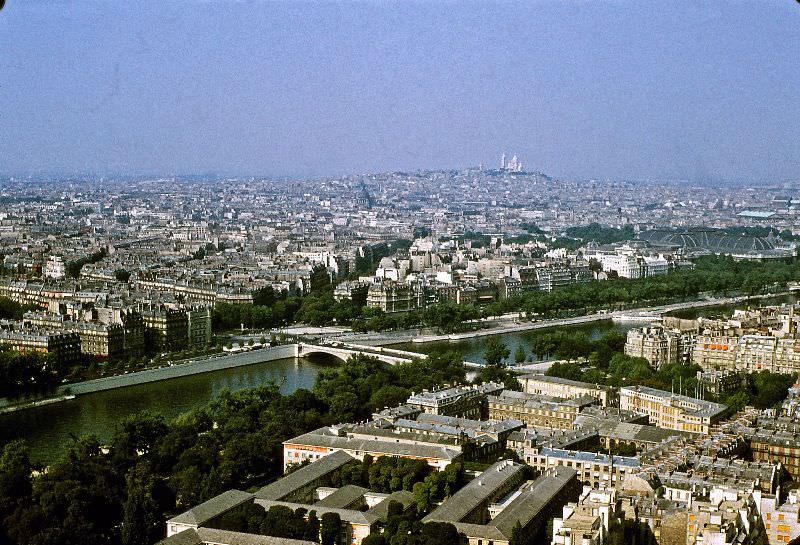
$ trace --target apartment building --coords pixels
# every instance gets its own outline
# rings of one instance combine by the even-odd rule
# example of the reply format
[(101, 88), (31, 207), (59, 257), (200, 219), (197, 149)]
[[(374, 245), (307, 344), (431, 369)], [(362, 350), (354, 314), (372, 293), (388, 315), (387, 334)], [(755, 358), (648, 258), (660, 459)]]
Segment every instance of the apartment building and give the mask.
[(782, 504), (778, 494), (757, 494), (755, 498), (759, 505), (759, 510), (770, 545), (783, 545), (787, 543), (795, 543), (800, 536), (800, 503), (797, 490), (790, 490), (787, 495), (785, 500)]
[(505, 390), (498, 395), (488, 397), (489, 419), (498, 420), (512, 419), (524, 422), (526, 425), (562, 429), (572, 429), (576, 418), (583, 408), (596, 404), (597, 400), (590, 396), (584, 396), (567, 400), (509, 390)]
[(693, 433), (708, 434), (711, 427), (722, 419), (727, 408), (720, 404), (643, 386), (634, 386), (620, 388), (620, 409), (642, 413), (647, 415), (651, 424), (662, 428)]
[(403, 312), (414, 309), (414, 301), (415, 299), (409, 286), (403, 283), (388, 281), (372, 284), (369, 288), (367, 295), (367, 306), (371, 308), (376, 308), (381, 310), (386, 313)]
[(619, 254), (610, 254), (604, 253), (598, 257), (604, 272), (608, 273), (612, 271), (616, 272), (619, 277), (624, 278), (634, 279), (642, 277), (642, 268), (637, 257), (633, 255)]
[(179, 351), (188, 347), (188, 320), (186, 312), (182, 310), (163, 308), (148, 308), (141, 311), (142, 316), (145, 327), (145, 342), (154, 352)]
[(646, 328), (628, 330), (624, 351), (627, 356), (645, 358), (651, 365), (657, 369), (665, 365), (679, 363), (682, 355), (681, 344), (681, 338), (679, 334), (667, 331), (660, 327), (644, 327)]
[(503, 384), (495, 383), (485, 383), (480, 385), (459, 386), (415, 393), (407, 400), (406, 404), (425, 413), (471, 419), (479, 419), (488, 417), (488, 409), (487, 396), (499, 394), (506, 388)]
[(536, 276), (539, 291), (550, 292), (563, 287), (573, 284), (573, 273), (567, 265), (553, 264), (549, 264), (545, 266), (536, 268)]
[(186, 310), (187, 326), (187, 347), (190, 349), (201, 349), (206, 347), (212, 342), (212, 323), (211, 308), (207, 306), (190, 308)]
[(532, 451), (529, 464), (540, 471), (560, 467), (570, 468), (576, 471), (577, 479), (582, 483), (596, 488), (601, 487), (611, 488), (621, 484), (624, 480), (626, 474), (640, 472), (640, 461), (636, 457), (616, 456), (610, 456), (606, 454), (543, 447)]
[(612, 488), (595, 489), (585, 486), (577, 502), (571, 502), (564, 506), (561, 515), (553, 520), (552, 545), (603, 545), (608, 537), (610, 523), (615, 514), (616, 502), (616, 491)]
[(697, 336), (695, 340), (692, 352), (692, 363), (701, 367), (705, 370), (732, 370), (736, 368), (736, 354), (739, 343), (739, 336), (708, 333), (704, 333)]
[(80, 364), (81, 360), (81, 340), (77, 333), (59, 332), (27, 328), (23, 330), (0, 330), (0, 345), (22, 352), (38, 352), (52, 357), (61, 365), (67, 367)]
[(743, 430), (754, 461), (775, 464), (781, 464), (794, 479), (800, 478), (800, 430), (795, 427), (782, 427), (778, 421), (771, 423), (760, 422), (755, 429)]
[(120, 358), (124, 352), (124, 331), (122, 326), (118, 324), (107, 324), (83, 321), (73, 321), (62, 315), (34, 312), (26, 312), (23, 317), (23, 322), (26, 327), (44, 327), (52, 330), (79, 334), (81, 344), (81, 352), (86, 355), (112, 360)]
[(517, 377), (526, 393), (568, 399), (589, 396), (595, 398), (604, 407), (617, 405), (618, 399), (615, 389), (607, 386), (582, 382), (539, 374), (530, 374)]
[(129, 357), (141, 357), (145, 352), (145, 327), (144, 320), (141, 314), (136, 311), (130, 310), (121, 313), (119, 319), (124, 329), (124, 352)]
[(43, 276), (47, 278), (58, 279), (63, 279), (66, 275), (66, 264), (61, 256), (53, 255), (47, 258), (43, 272)]
[(408, 433), (396, 433), (378, 428), (367, 430), (345, 426), (328, 426), (306, 433), (283, 442), (284, 470), (292, 465), (321, 459), (335, 452), (343, 451), (354, 458), (363, 459), (366, 454), (376, 458), (383, 456), (389, 456), (420, 460), (437, 469), (442, 470), (449, 464), (461, 458), (466, 450), (471, 451), (474, 446), (479, 452), (483, 449), (491, 451), (490, 444), (495, 441), (481, 439), (477, 444), (461, 438), (454, 438), (449, 436)]

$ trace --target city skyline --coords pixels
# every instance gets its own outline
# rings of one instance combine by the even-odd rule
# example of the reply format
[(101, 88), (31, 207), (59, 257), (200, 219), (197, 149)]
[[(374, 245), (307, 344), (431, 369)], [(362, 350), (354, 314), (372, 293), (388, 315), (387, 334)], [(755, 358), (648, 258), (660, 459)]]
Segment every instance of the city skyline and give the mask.
[(501, 151), (518, 155), (529, 169), (571, 179), (682, 179), (698, 182), (797, 180), (800, 176), (798, 74), (793, 62), (800, 54), (794, 2), (716, 6), (674, 2), (658, 11), (641, 4), (470, 4), (456, 12), (444, 4), (209, 4), (193, 11), (146, 2), (135, 10), (97, 3), (66, 4), (35, 2), (8, 4), (0, 15), (0, 46), (7, 53), (0, 88), (0, 172), (7, 174), (181, 174), (211, 173), (234, 176), (318, 177), (360, 173), (497, 165)]

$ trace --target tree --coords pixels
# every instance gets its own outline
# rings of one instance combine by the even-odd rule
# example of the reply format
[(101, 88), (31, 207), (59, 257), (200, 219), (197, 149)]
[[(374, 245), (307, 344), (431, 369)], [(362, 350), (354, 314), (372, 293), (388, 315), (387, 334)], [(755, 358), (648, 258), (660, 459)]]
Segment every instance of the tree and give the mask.
[(346, 422), (354, 420), (360, 412), (360, 406), (357, 394), (352, 391), (345, 390), (337, 393), (331, 398), (330, 407), (330, 413), (337, 422)]
[(320, 522), (317, 517), (316, 512), (312, 510), (309, 514), (305, 531), (302, 539), (314, 542), (318, 542), (320, 538)]
[[(25, 442), (21, 440), (16, 440), (5, 445), (0, 456), (0, 522), (13, 513), (15, 509), (29, 499), (32, 491), (31, 472), (31, 466), (29, 456), (29, 450)], [(6, 543), (9, 539), (2, 524), (0, 524), (0, 543)]]
[(127, 418), (119, 425), (112, 442), (114, 457), (118, 459), (124, 457), (130, 460), (135, 460), (140, 454), (149, 452), (163, 436), (167, 433), (168, 427), (162, 415), (145, 411), (133, 415)]
[(797, 374), (786, 374), (772, 373), (768, 371), (762, 371), (751, 375), (754, 393), (752, 401), (753, 405), (759, 408), (769, 408), (777, 405), (787, 396), (788, 390), (797, 379)]
[(514, 359), (515, 363), (524, 363), (526, 356), (526, 352), (524, 346), (521, 344), (519, 344), (516, 349), (514, 353)]
[(93, 438), (82, 438), (74, 441), (64, 458), (58, 463), (51, 465), (48, 473), (37, 478), (29, 501), (3, 523), (13, 542), (46, 545), (65, 543), (80, 543), (90, 545), (100, 545), (120, 540), (119, 527), (121, 520), (125, 481), (118, 468), (112, 465), (109, 457), (101, 452), (99, 441)]
[(340, 516), (336, 513), (328, 512), (321, 515), (321, 545), (339, 545), (339, 536), (341, 532), (341, 521)]
[(260, 528), (260, 532), (265, 535), (277, 537), (282, 537), (287, 538), (292, 537), (290, 529), (292, 522), (295, 516), (295, 512), (288, 507), (280, 505), (274, 505), (269, 508), (266, 513)]
[(509, 545), (527, 545), (525, 535), (521, 524), (518, 520), (512, 529), (511, 539), (510, 537)]
[(583, 380), (583, 373), (580, 366), (574, 363), (562, 363), (558, 362), (552, 364), (545, 373), (545, 375), (580, 381)]
[(115, 279), (120, 282), (128, 282), (130, 278), (131, 274), (130, 272), (124, 269), (117, 269), (114, 274), (115, 274)]
[(367, 537), (362, 540), (362, 545), (389, 545), (387, 542), (385, 537), (381, 534), (370, 533)]
[(437, 485), (435, 477), (429, 475), (424, 481), (415, 483), (413, 487), (413, 494), (418, 514), (421, 515), (428, 512), (434, 503), (437, 492)]
[(373, 393), (370, 398), (369, 404), (372, 409), (380, 409), (386, 407), (393, 407), (406, 401), (409, 397), (411, 393), (408, 389), (398, 386), (387, 384)]
[(502, 364), (504, 359), (509, 358), (510, 352), (507, 346), (498, 338), (493, 336), (487, 341), (484, 353), (484, 358), (487, 365), (494, 366), (498, 366)]
[(720, 400), (727, 406), (730, 413), (734, 414), (741, 410), (751, 402), (751, 397), (746, 391), (738, 391)]
[(453, 524), (445, 522), (430, 522), (423, 525), (421, 533), (421, 541), (426, 545), (458, 545), (460, 542), (458, 531)]
[(127, 495), (124, 506), (121, 533), (121, 545), (149, 545), (158, 539), (161, 534), (160, 523), (162, 519), (162, 514), (159, 506), (154, 498), (156, 485), (155, 475), (148, 464), (140, 463), (130, 470), (126, 479), (126, 489)]

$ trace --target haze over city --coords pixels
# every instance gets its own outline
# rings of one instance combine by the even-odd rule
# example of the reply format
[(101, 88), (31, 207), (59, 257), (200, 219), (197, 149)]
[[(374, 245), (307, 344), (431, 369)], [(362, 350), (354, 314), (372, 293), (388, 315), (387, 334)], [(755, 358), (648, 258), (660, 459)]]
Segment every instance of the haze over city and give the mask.
[(353, 2), (300, 3), (229, 2), (169, 3), (10, 1), (0, 15), (0, 173), (192, 174), (251, 175), (302, 177), (496, 164), (501, 149), (525, 157), (530, 167), (559, 177), (610, 179), (684, 179), (699, 182), (796, 180), (800, 175), (800, 7), (794, 2), (500, 2), (455, 4), (448, 2), (377, 3)]

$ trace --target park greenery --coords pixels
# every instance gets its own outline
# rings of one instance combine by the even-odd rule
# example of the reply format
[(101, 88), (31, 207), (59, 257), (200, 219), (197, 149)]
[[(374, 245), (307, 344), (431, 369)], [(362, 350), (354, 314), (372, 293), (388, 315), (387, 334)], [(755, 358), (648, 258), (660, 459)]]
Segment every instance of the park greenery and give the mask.
[(588, 225), (571, 227), (565, 230), (564, 236), (557, 237), (554, 243), (554, 247), (561, 247), (569, 249), (577, 249), (590, 242), (595, 242), (601, 244), (608, 244), (633, 239), (635, 234), (632, 226), (626, 226), (621, 228), (605, 227), (597, 223), (592, 223)]
[[(212, 526), (223, 530), (266, 535), (290, 539), (318, 541), (321, 530), (321, 522), (315, 511), (310, 511), (301, 508), (294, 511), (288, 507), (280, 505), (272, 506), (267, 510), (254, 503), (250, 502), (228, 512)], [(325, 519), (326, 527), (325, 535), (329, 534), (328, 527), (336, 521), (328, 517)]]
[(50, 390), (60, 382), (61, 377), (65, 375), (67, 370), (60, 367), (56, 359), (38, 352), (23, 352), (9, 349), (5, 347), (0, 347), (0, 397), (15, 398), (24, 394), (41, 394)]
[(481, 368), (476, 378), (476, 382), (491, 382), (502, 383), (507, 389), (520, 391), (522, 389), (517, 377), (516, 373), (508, 368), (506, 360), (510, 355), (510, 351), (505, 343), (504, 343), (497, 337), (494, 336), (489, 338), (485, 346), (484, 357), (485, 363)]
[(21, 320), (25, 312), (33, 310), (38, 310), (38, 307), (31, 305), (24, 305), (16, 302), (6, 297), (0, 297), (0, 319), (4, 319)]
[(93, 253), (74, 260), (68, 261), (65, 264), (65, 271), (67, 276), (71, 278), (78, 278), (84, 265), (97, 263), (103, 259), (107, 254), (107, 250), (104, 248), (101, 249)]
[(584, 358), (592, 365), (603, 368), (608, 366), (613, 355), (623, 350), (626, 340), (625, 334), (615, 331), (611, 331), (594, 340), (590, 338), (588, 334), (582, 331), (574, 331), (557, 330), (544, 332), (533, 336), (530, 345), (530, 353), (540, 360), (548, 359), (573, 360)]

